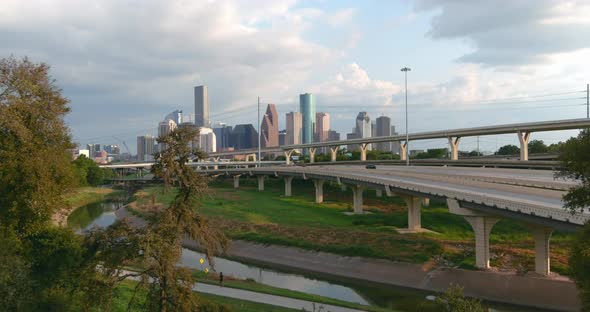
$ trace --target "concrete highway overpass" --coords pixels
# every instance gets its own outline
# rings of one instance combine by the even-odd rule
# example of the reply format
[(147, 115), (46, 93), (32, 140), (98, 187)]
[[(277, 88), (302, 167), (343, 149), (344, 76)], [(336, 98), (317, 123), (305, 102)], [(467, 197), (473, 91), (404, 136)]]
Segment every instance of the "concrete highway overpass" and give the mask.
[(363, 166), (356, 165), (304, 166), (274, 166), (258, 168), (220, 169), (201, 170), (205, 174), (217, 176), (222, 175), (232, 176), (234, 180), (234, 187), (238, 188), (240, 176), (257, 176), (259, 190), (264, 191), (264, 179), (270, 176), (284, 178), (285, 188), (285, 196), (291, 196), (292, 192), (291, 182), (295, 178), (312, 180), (315, 185), (315, 202), (323, 203), (323, 186), (326, 181), (334, 181), (344, 188), (349, 187), (353, 190), (353, 211), (357, 214), (363, 213), (363, 192), (374, 189), (378, 195), (399, 196), (406, 202), (408, 209), (408, 228), (400, 231), (405, 233), (427, 231), (422, 226), (419, 209), (433, 198), (446, 201), (451, 213), (463, 216), (471, 225), (475, 233), (476, 251), (476, 266), (483, 269), (489, 269), (489, 238), (493, 225), (503, 217), (523, 221), (531, 229), (535, 244), (535, 269), (538, 274), (549, 275), (549, 240), (554, 229), (574, 231), (590, 219), (590, 213), (586, 210), (572, 214), (564, 209), (561, 197), (572, 186), (578, 182), (554, 179), (554, 172), (549, 170), (500, 169), (492, 168), (430, 167), (379, 166), (375, 169), (367, 169)]

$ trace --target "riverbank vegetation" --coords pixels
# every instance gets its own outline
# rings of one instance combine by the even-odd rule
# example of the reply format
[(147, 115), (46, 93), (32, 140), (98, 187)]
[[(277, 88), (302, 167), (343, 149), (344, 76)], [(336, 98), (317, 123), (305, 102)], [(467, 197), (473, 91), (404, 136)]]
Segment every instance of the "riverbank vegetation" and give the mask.
[[(210, 184), (211, 194), (205, 199), (201, 212), (206, 215), (231, 238), (267, 244), (275, 244), (329, 252), (350, 256), (357, 256), (387, 259), (397, 261), (420, 263), (430, 266), (442, 265), (465, 268), (474, 268), (474, 236), (471, 227), (462, 217), (450, 214), (444, 203), (432, 201), (430, 207), (422, 208), (422, 226), (437, 233), (407, 234), (398, 234), (396, 228), (407, 228), (407, 214), (404, 202), (398, 197), (377, 197), (373, 190), (364, 191), (365, 208), (370, 214), (345, 216), (344, 212), (351, 212), (352, 194), (350, 190), (342, 191), (339, 186), (328, 183), (324, 184), (324, 204), (314, 204), (314, 190), (312, 181), (293, 180), (293, 197), (284, 197), (283, 180), (270, 178), (265, 181), (265, 191), (257, 192), (257, 179), (241, 179), (239, 189), (234, 189), (231, 179), (212, 180)], [(524, 273), (534, 269), (534, 244), (529, 230), (523, 225), (514, 221), (503, 219), (493, 227), (491, 238), (491, 264), (497, 269)], [(565, 233), (554, 233), (551, 244), (552, 270), (567, 275), (568, 261), (568, 251), (573, 235)], [(147, 188), (136, 194), (136, 204), (133, 209), (139, 211), (152, 200), (166, 205), (169, 198), (161, 193), (161, 188), (156, 186)]]

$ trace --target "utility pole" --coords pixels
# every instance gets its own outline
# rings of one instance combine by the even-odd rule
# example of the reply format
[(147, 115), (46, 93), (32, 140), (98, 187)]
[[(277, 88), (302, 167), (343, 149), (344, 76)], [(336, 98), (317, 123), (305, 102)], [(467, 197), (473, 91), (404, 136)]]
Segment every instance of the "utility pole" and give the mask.
[(257, 160), (258, 165), (256, 166), (260, 167), (261, 163), (260, 164), (261, 150), (261, 142), (260, 123), (260, 98), (258, 95), (258, 112), (257, 116), (258, 122), (258, 162)]
[(477, 136), (477, 156), (480, 156), (480, 151), (479, 140), (480, 136)]
[(587, 118), (590, 118), (590, 84), (587, 84), (586, 96), (587, 104), (586, 102), (587, 108)]
[(401, 71), (403, 71), (405, 75), (405, 117), (406, 137), (406, 166), (409, 166), (409, 142), (408, 121), (408, 115), (407, 94), (407, 72), (412, 70), (410, 68), (406, 67), (402, 68)]

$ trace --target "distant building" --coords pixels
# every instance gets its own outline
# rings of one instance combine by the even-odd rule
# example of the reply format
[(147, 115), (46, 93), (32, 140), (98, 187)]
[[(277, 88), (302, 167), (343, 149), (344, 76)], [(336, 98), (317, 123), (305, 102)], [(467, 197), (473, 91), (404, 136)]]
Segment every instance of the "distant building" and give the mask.
[(286, 143), (287, 131), (286, 130), (283, 130), (279, 131), (279, 146), (283, 146), (287, 144)]
[(195, 124), (199, 127), (210, 127), (210, 119), (209, 112), (210, 108), (209, 106), (208, 91), (206, 86), (196, 86), (194, 89), (195, 113)]
[[(392, 131), (391, 123), (391, 119), (386, 116), (381, 116), (376, 119), (376, 127), (375, 136), (379, 137), (382, 136), (392, 136), (391, 129)], [(377, 150), (390, 152), (392, 149), (392, 142), (383, 142), (381, 143), (377, 143), (375, 147)]]
[[(349, 133), (346, 135), (346, 139), (349, 140), (358, 138), (355, 128), (353, 128), (351, 133)], [(346, 149), (349, 151), (353, 151), (359, 149), (359, 148), (358, 144), (350, 144), (346, 146)]]
[(178, 125), (182, 124), (184, 122), (183, 119), (182, 110), (176, 110), (168, 114), (164, 119), (164, 121), (171, 120), (172, 120)]
[(313, 143), (314, 139), (315, 126), (316, 118), (316, 105), (314, 95), (307, 93), (304, 94), (300, 94), (300, 112), (302, 116), (302, 143)]
[[(200, 136), (198, 135), (194, 137), (189, 144), (190, 148), (195, 149), (199, 149), (200, 147)], [(177, 127), (181, 128), (186, 129), (186, 128), (193, 129), (197, 130), (198, 128), (194, 123), (190, 122), (183, 122)]]
[(88, 158), (90, 158), (89, 155), (89, 150), (87, 149), (72, 149), (68, 151), (71, 153), (72, 159), (73, 161), (82, 155), (83, 155)]
[(217, 150), (222, 150), (228, 147), (230, 147), (230, 137), (232, 129), (232, 127), (228, 126), (224, 123), (219, 122), (214, 125), (213, 132), (215, 133), (216, 137), (216, 144)]
[[(330, 114), (323, 112), (317, 112), (316, 117), (315, 142), (324, 142), (328, 140), (328, 133), (330, 129)], [(324, 154), (327, 153), (328, 147), (323, 147), (319, 149), (319, 152)]]
[[(158, 137), (160, 138), (164, 137), (174, 130), (177, 126), (176, 122), (172, 120), (168, 119), (168, 120), (160, 122), (158, 126)], [(160, 152), (166, 149), (166, 144), (162, 143), (158, 143), (158, 151)]]
[[(369, 116), (367, 112), (359, 112), (359, 113), (356, 118), (356, 125), (355, 130), (356, 138), (367, 138), (371, 137), (372, 133), (371, 121)], [(367, 149), (371, 151), (371, 146), (370, 143)]]
[(87, 144), (87, 148), (89, 151), (90, 158), (96, 157), (95, 156), (96, 154), (101, 151), (101, 145), (99, 144)]
[(235, 126), (231, 133), (230, 138), (230, 146), (236, 150), (258, 148), (258, 133), (252, 124), (240, 124)]
[(334, 130), (329, 130), (328, 133), (328, 137), (327, 141), (339, 141), (340, 139), (340, 133)]
[(286, 140), (285, 145), (289, 145), (300, 144), (302, 143), (302, 114), (299, 112), (291, 112), (286, 114)]
[(275, 104), (268, 104), (266, 112), (261, 123), (260, 129), (261, 133), (261, 147), (274, 147), (279, 146), (279, 133), (278, 116)]
[(142, 136), (137, 136), (137, 161), (153, 161), (154, 159), (153, 155), (155, 154), (156, 138), (151, 135), (146, 135)]
[(116, 145), (108, 144), (110, 145), (104, 145), (104, 149), (108, 154), (112, 154), (116, 155), (120, 154), (120, 150), (118, 146)]
[(206, 128), (202, 127), (200, 128), (199, 129), (199, 135), (200, 137), (199, 142), (199, 146), (202, 151), (206, 153), (213, 153), (217, 151), (216, 144), (216, 138), (215, 134), (211, 128)]

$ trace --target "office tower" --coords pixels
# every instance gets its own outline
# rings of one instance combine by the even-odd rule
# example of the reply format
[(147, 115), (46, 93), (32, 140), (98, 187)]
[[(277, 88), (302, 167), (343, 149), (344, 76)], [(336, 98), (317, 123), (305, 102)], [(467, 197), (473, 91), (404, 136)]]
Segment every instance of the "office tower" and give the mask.
[(302, 114), (299, 112), (291, 112), (286, 114), (286, 132), (287, 130), (285, 146), (286, 145), (302, 144)]
[[(394, 151), (399, 151), (400, 149), (400, 142), (398, 141), (393, 141), (395, 142), (391, 142), (391, 150)], [(395, 126), (392, 125), (391, 128), (391, 132), (390, 132), (392, 136), (397, 136), (398, 134), (395, 129)]]
[(217, 151), (216, 144), (216, 136), (212, 129), (210, 128), (201, 127), (200, 129), (199, 127), (199, 147), (203, 152), (208, 153), (213, 153)]
[(279, 131), (279, 146), (287, 145), (286, 144), (287, 130), (283, 130)]
[(101, 151), (101, 145), (99, 144), (87, 144), (87, 148), (89, 151), (90, 158), (96, 157), (95, 156), (96, 154)]
[(274, 147), (279, 146), (278, 137), (278, 116), (275, 104), (268, 104), (266, 112), (261, 123), (260, 129), (261, 133), (261, 147)]
[(235, 126), (231, 133), (230, 138), (230, 146), (236, 150), (258, 148), (258, 133), (252, 124), (241, 124)]
[(222, 151), (224, 149), (228, 147), (230, 147), (230, 137), (232, 130), (232, 126), (228, 126), (224, 123), (218, 122), (214, 124), (213, 132), (215, 133), (216, 139), (216, 147), (218, 151)]
[(330, 129), (330, 115), (327, 113), (322, 112), (318, 112), (317, 114), (316, 112), (316, 141), (319, 142), (324, 142), (328, 140), (328, 133)]
[(315, 120), (316, 116), (315, 111), (315, 99), (312, 94), (306, 93), (304, 94), (300, 94), (300, 112), (302, 116), (302, 143), (313, 143), (314, 138), (315, 126)]
[(108, 144), (110, 145), (104, 145), (104, 150), (109, 154), (113, 154), (117, 155), (120, 154), (120, 150), (118, 146), (116, 145)]
[[(392, 136), (391, 129), (392, 131), (391, 123), (391, 119), (386, 116), (381, 116), (376, 119), (376, 127), (375, 136), (379, 137), (382, 136)], [(391, 142), (376, 143), (376, 149), (383, 151), (392, 151), (392, 146)]]
[(194, 88), (195, 113), (195, 124), (200, 127), (210, 127), (209, 110), (210, 110), (209, 103), (207, 87), (205, 86), (198, 86)]
[(183, 119), (182, 110), (176, 110), (168, 114), (164, 119), (164, 121), (168, 120), (172, 120), (178, 125), (179, 125), (183, 123)]
[[(348, 140), (359, 138), (356, 132), (356, 128), (353, 128), (351, 132), (352, 133), (347, 133), (346, 138)], [(359, 145), (357, 144), (348, 144), (346, 147), (347, 150), (350, 151), (358, 150), (359, 149)]]
[(334, 130), (329, 130), (328, 133), (328, 137), (327, 141), (339, 141), (340, 139), (340, 133)]
[[(177, 125), (173, 120), (167, 120), (159, 123), (158, 128), (158, 137), (162, 138), (163, 137), (167, 135), (178, 126)], [(158, 143), (158, 151), (161, 152), (165, 149), (166, 149), (166, 144), (162, 143)]]
[[(359, 112), (356, 119), (356, 125), (355, 129), (356, 137), (359, 138), (366, 138), (371, 137), (372, 131), (370, 118), (367, 112)], [(371, 150), (371, 145), (369, 144), (367, 148), (369, 150)]]
[(151, 135), (146, 135), (142, 136), (137, 136), (137, 161), (153, 161), (154, 158), (156, 138)]

